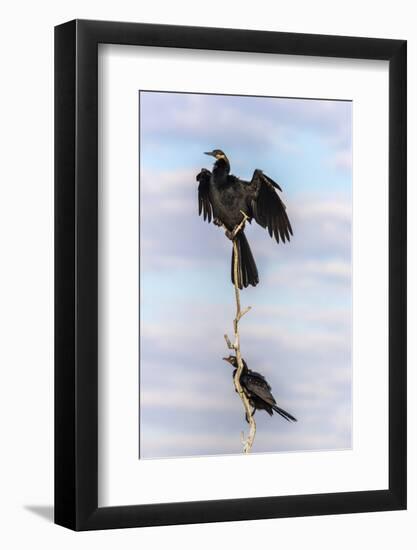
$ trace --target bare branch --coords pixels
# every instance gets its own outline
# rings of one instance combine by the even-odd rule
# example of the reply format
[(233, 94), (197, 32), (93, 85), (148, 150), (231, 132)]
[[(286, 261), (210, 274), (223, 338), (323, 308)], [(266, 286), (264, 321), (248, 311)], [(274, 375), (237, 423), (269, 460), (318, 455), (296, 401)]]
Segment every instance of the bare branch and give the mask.
[(247, 313), (251, 310), (251, 306), (248, 306), (248, 307), (241, 311), (238, 316), (238, 320), (239, 320)]
[(242, 433), (243, 453), (250, 453), (256, 433), (256, 424), (253, 415), (253, 411), (248, 399), (241, 385), (240, 380), (243, 368), (243, 364), (240, 347), (239, 320), (252, 308), (248, 307), (243, 310), (241, 309), (240, 294), (238, 283), (239, 265), (238, 248), (236, 238), (237, 233), (241, 230), (245, 223), (247, 216), (242, 212), (244, 217), (240, 225), (235, 228), (235, 234), (233, 242), (234, 256), (234, 282), (236, 306), (236, 315), (233, 322), (235, 341), (233, 345), (227, 335), (224, 336), (229, 349), (234, 349), (238, 366), (234, 378), (235, 389), (242, 401), (245, 411), (246, 418), (250, 426), (248, 437), (244, 438)]
[(233, 344), (231, 342), (227, 334), (224, 335), (224, 336), (228, 349), (233, 350), (235, 349)]

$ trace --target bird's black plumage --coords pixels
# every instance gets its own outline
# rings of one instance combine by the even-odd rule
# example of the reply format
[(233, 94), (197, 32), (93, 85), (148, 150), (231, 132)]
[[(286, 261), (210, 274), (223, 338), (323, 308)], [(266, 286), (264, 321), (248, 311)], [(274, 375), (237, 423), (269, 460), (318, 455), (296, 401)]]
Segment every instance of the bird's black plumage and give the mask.
[[(230, 234), (242, 221), (245, 214), (250, 222), (253, 218), (261, 226), (268, 229), (270, 236), (275, 238), (278, 243), (289, 241), (293, 233), (291, 225), (286, 212), (286, 207), (276, 191), (282, 191), (278, 184), (258, 169), (254, 171), (251, 181), (245, 181), (235, 176), (230, 174), (230, 163), (223, 151), (216, 149), (211, 152), (206, 153), (216, 158), (212, 172), (204, 168), (197, 176), (198, 189), (199, 214), (203, 215), (203, 219), (216, 224), (225, 226)], [(257, 267), (243, 229), (235, 237), (237, 241), (239, 254), (238, 285), (240, 289), (249, 285), (256, 286), (259, 281)], [(233, 255), (232, 257), (232, 281), (234, 284)]]
[[(251, 405), (254, 408), (253, 415), (256, 410), (266, 410), (271, 417), (274, 411), (280, 415), (288, 421), (297, 422), (296, 418), (276, 404), (276, 401), (271, 392), (271, 388), (264, 376), (259, 373), (249, 369), (245, 361), (242, 358), (243, 366), (240, 378), (240, 383), (244, 391), (248, 398)], [(230, 356), (223, 359), (231, 364), (235, 369), (233, 373), (233, 378), (236, 376), (238, 364), (235, 356)]]

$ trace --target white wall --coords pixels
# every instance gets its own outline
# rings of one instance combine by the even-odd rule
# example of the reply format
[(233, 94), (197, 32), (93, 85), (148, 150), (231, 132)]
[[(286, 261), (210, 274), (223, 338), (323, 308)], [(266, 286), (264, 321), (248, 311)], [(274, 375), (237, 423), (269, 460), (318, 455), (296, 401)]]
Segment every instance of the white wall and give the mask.
[(382, 549), (394, 547), (413, 548), (417, 539), (416, 458), (416, 293), (414, 285), (409, 291), (410, 327), (409, 364), (409, 511), (403, 512), (276, 520), (225, 524), (169, 527), (76, 534), (54, 525), (43, 516), (51, 516), (53, 457), (53, 316), (53, 26), (75, 17), (127, 21), (250, 28), (285, 31), (401, 38), (409, 40), (409, 202), (411, 210), (409, 225), (409, 280), (416, 281), (416, 159), (416, 106), (417, 26), (411, 1), (341, 2), (323, 0), (288, 2), (210, 0), (198, 3), (189, 0), (134, 2), (124, 0), (20, 1), (4, 4), (1, 15), (1, 95), (0, 234), (1, 238), (0, 331), (2, 380), (0, 384), (1, 434), (0, 468), (1, 546), (8, 549), (29, 547), (60, 548), (88, 548), (93, 544), (105, 549), (117, 546), (125, 548), (185, 548), (239, 545), (269, 544), (275, 548), (295, 548), (346, 549), (367, 544)]

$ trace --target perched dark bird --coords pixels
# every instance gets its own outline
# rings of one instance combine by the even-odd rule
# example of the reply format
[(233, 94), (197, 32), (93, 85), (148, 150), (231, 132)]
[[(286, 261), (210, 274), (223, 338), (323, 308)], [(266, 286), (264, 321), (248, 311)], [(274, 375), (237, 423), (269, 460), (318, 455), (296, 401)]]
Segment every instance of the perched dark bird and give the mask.
[[(271, 388), (264, 376), (249, 369), (245, 361), (242, 358), (243, 368), (240, 378), (240, 383), (249, 400), (249, 402), (254, 409), (252, 415), (254, 415), (256, 410), (261, 409), (266, 410), (271, 417), (274, 411), (280, 415), (288, 421), (296, 422), (298, 420), (289, 413), (278, 406), (271, 392)], [(233, 379), (236, 375), (238, 366), (236, 357), (232, 355), (223, 359), (232, 365), (235, 369), (233, 373)]]
[[(204, 154), (212, 156), (216, 159), (212, 172), (203, 168), (196, 178), (199, 183), (198, 191), (199, 213), (206, 220), (220, 226), (224, 225), (231, 240), (235, 238), (238, 246), (238, 278), (237, 283), (240, 289), (249, 285), (256, 286), (259, 280), (257, 267), (247, 240), (242, 228), (235, 236), (233, 232), (247, 215), (248, 222), (254, 219), (261, 226), (268, 229), (270, 236), (274, 236), (278, 243), (288, 241), (293, 233), (286, 211), (286, 207), (276, 191), (282, 191), (278, 184), (258, 169), (254, 171), (251, 181), (245, 181), (235, 176), (230, 174), (230, 163), (224, 152), (218, 148)], [(232, 260), (231, 277), (234, 284), (234, 254)]]

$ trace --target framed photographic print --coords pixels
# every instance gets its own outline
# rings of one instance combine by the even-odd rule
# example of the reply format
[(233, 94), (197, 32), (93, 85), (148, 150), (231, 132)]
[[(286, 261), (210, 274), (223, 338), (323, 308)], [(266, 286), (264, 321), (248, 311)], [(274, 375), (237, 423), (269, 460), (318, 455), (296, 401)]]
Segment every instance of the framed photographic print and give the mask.
[(56, 270), (55, 381), (55, 522), (68, 528), (82, 530), (393, 510), (406, 508), (406, 41), (394, 40), (76, 20), (55, 28), (55, 248)]

